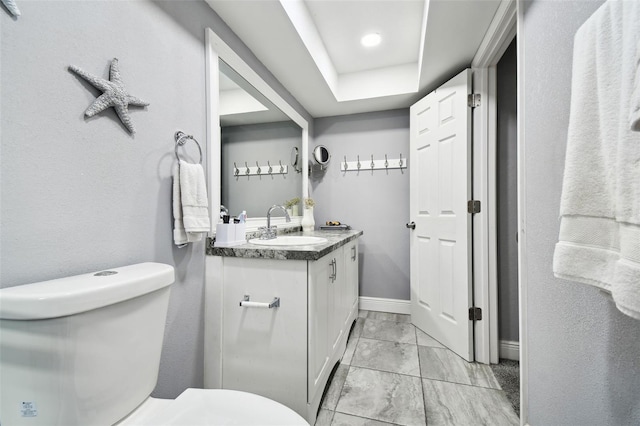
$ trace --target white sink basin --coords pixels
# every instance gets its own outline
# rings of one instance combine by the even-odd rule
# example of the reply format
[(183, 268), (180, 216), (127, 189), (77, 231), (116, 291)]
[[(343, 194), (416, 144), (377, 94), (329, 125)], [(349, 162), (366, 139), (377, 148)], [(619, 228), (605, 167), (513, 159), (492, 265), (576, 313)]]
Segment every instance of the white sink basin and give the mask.
[(263, 240), (259, 239), (252, 239), (248, 242), (257, 245), (274, 246), (288, 246), (311, 245), (322, 244), (328, 241), (326, 238), (309, 236), (279, 236), (274, 239)]

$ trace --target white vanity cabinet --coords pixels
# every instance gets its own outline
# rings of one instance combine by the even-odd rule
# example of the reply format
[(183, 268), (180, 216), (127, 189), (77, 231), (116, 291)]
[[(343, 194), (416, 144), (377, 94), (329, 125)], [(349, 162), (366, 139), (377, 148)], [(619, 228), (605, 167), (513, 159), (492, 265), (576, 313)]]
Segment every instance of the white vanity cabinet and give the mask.
[[(222, 307), (221, 320), (220, 387), (251, 392), (273, 399), (293, 409), (314, 424), (322, 395), (333, 367), (342, 358), (350, 329), (358, 314), (358, 251), (356, 238), (315, 260), (283, 260), (243, 257), (222, 257), (220, 278)], [(248, 296), (250, 302), (270, 303), (278, 296), (281, 305), (271, 308), (258, 306), (242, 307), (239, 303)], [(205, 359), (205, 372), (212, 369)]]

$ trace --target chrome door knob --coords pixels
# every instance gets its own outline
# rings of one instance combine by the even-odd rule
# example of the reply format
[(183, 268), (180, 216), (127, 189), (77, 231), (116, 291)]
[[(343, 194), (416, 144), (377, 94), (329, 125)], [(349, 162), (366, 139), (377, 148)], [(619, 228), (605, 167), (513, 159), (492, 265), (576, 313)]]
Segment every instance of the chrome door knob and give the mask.
[(411, 222), (406, 224), (406, 228), (413, 229), (411, 230), (415, 229), (416, 225), (415, 222)]

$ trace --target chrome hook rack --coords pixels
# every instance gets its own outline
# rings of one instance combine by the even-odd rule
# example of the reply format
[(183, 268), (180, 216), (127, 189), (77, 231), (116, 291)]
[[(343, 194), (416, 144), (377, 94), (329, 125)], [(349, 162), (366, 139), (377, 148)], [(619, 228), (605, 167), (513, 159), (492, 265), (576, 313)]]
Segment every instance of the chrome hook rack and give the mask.
[(374, 170), (407, 169), (407, 159), (400, 154), (399, 158), (394, 159), (390, 159), (386, 153), (383, 159), (374, 159), (373, 155), (370, 156), (371, 160), (368, 167), (363, 168), (360, 160), (360, 156), (357, 154), (357, 161), (347, 161), (346, 154), (344, 157), (344, 161), (340, 163), (341, 165), (341, 171), (345, 172), (349, 171)]
[(236, 177), (245, 176), (264, 176), (268, 175), (272, 176), (281, 174), (284, 175), (288, 173), (288, 165), (283, 165), (281, 160), (278, 160), (279, 167), (275, 166), (272, 166), (269, 159), (266, 164), (262, 164), (258, 161), (255, 161), (255, 166), (249, 166), (247, 161), (244, 162), (244, 170), (240, 170), (237, 165), (237, 162), (233, 162), (232, 174)]

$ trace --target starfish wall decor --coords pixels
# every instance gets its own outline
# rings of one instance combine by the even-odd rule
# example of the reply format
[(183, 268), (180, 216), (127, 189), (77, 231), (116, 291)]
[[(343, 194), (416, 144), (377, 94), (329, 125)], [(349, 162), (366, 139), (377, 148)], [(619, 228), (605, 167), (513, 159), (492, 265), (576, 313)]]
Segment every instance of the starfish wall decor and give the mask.
[(16, 17), (20, 16), (21, 15), (20, 11), (17, 6), (15, 0), (1, 0), (2, 2), (10, 13), (12, 15)]
[(127, 91), (121, 79), (118, 64), (118, 59), (114, 58), (111, 63), (109, 80), (105, 80), (94, 76), (70, 64), (69, 69), (103, 92), (85, 111), (85, 116), (91, 117), (104, 110), (113, 106), (117, 114), (130, 133), (136, 133), (128, 110), (128, 105), (141, 106), (148, 106), (149, 103), (131, 95)]

